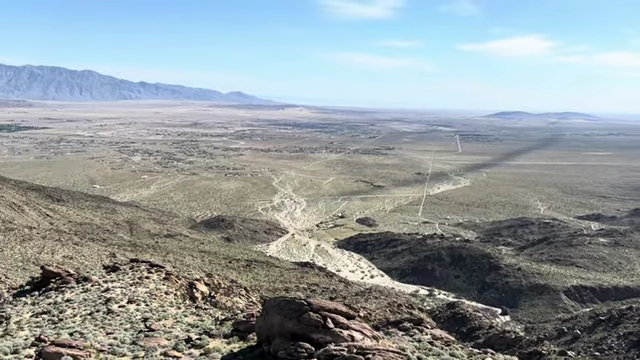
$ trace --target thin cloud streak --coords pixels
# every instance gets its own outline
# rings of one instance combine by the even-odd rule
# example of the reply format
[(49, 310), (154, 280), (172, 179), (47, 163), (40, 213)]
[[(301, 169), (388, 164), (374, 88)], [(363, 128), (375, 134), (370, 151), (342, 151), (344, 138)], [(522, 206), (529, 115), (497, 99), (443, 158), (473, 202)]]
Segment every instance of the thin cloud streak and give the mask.
[(500, 56), (533, 56), (544, 55), (552, 53), (559, 48), (559, 43), (549, 39), (542, 35), (536, 34), (530, 34), (502, 39), (481, 43), (467, 44), (458, 46), (458, 50), (467, 51), (482, 52)]
[(405, 0), (319, 0), (320, 4), (325, 12), (330, 15), (338, 18), (347, 19), (385, 19), (394, 17), (399, 10), (403, 8), (406, 4)]
[(617, 52), (609, 52), (585, 55), (565, 56), (561, 56), (554, 59), (558, 61), (576, 64), (580, 64), (595, 65), (613, 68), (626, 69), (640, 69), (640, 52), (633, 52), (619, 51)]

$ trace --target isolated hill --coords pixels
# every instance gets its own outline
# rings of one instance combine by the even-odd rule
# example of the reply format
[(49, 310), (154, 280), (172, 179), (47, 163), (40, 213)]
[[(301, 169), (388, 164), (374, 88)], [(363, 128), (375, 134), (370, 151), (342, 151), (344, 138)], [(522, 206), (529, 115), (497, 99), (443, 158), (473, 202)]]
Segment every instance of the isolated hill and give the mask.
[(605, 215), (600, 213), (583, 215), (576, 217), (577, 219), (596, 222), (601, 223), (606, 225), (610, 225), (635, 228), (635, 229), (640, 230), (640, 208), (635, 208), (622, 215)]
[(245, 245), (255, 245), (273, 242), (287, 234), (287, 231), (273, 221), (247, 218), (227, 215), (219, 215), (203, 220), (191, 226), (191, 229), (203, 231), (201, 232), (213, 234), (228, 242)]
[(0, 99), (52, 100), (61, 101), (106, 101), (129, 100), (187, 100), (250, 104), (270, 104), (274, 102), (255, 97), (241, 92), (234, 92), (224, 93), (213, 90), (158, 83), (134, 82), (105, 75), (89, 70), (80, 71), (51, 66), (13, 66), (0, 64)]
[(599, 117), (588, 114), (575, 112), (561, 112), (539, 113), (532, 113), (520, 111), (505, 111), (487, 115), (484, 117), (512, 120), (586, 120), (595, 121), (600, 119)]

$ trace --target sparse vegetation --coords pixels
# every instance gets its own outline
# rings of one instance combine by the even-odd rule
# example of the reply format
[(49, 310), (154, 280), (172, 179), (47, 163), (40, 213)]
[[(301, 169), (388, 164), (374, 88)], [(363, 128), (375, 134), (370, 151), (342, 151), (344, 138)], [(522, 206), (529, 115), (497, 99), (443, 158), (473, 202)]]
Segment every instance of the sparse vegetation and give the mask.
[[(215, 274), (257, 298), (284, 295), (336, 300), (358, 309), (363, 319), (384, 333), (386, 341), (405, 350), (409, 359), (506, 359), (534, 348), (550, 356), (570, 352), (587, 357), (597, 353), (622, 359), (630, 352), (621, 334), (630, 331), (627, 322), (621, 322), (614, 333), (592, 324), (621, 311), (635, 320), (635, 312), (617, 303), (636, 304), (638, 283), (635, 233), (624, 232), (630, 220), (620, 211), (635, 208), (637, 162), (639, 129), (635, 125), (600, 122), (579, 123), (560, 122), (550, 129), (545, 121), (486, 123), (486, 119), (420, 114), (294, 107), (256, 107), (126, 103), (93, 108), (69, 105), (54, 110), (35, 106), (0, 113), (1, 129), (0, 157), (1, 175), (85, 193), (69, 192), (0, 177), (0, 302), (14, 315), (0, 326), (0, 358), (24, 358), (42, 346), (31, 346), (39, 331), (50, 337), (87, 341), (102, 359), (184, 355), (194, 358), (218, 359), (251, 348), (256, 339), (232, 336), (232, 321), (221, 320), (238, 315), (222, 302), (203, 308), (186, 299), (187, 290), (176, 288), (154, 271), (105, 271), (101, 266), (140, 257), (167, 266), (175, 276), (193, 279)], [(385, 261), (370, 259), (395, 278), (424, 285), (433, 285), (491, 305), (513, 308), (513, 318), (522, 321), (542, 314), (535, 309), (564, 313), (560, 319), (541, 325), (530, 322), (526, 328), (527, 341), (509, 350), (486, 350), (481, 337), (468, 342), (443, 340), (446, 334), (426, 334), (384, 327), (390, 320), (430, 316), (431, 310), (455, 297), (434, 289), (406, 287), (407, 293), (358, 282), (398, 287), (384, 273), (352, 253), (337, 251), (331, 243), (357, 234), (387, 231), (412, 234), (408, 254), (385, 253)], [(17, 287), (37, 273), (40, 264), (59, 264), (102, 279), (97, 285), (82, 282), (54, 291), (12, 297)], [(487, 233), (484, 224), (518, 217), (556, 219), (561, 225), (516, 234)], [(571, 313), (588, 305), (599, 317)], [(436, 271), (427, 265), (438, 264), (439, 278), (416, 280)], [(298, 263), (283, 261), (251, 249), (257, 243), (264, 252)], [(459, 134), (464, 152), (458, 153), (453, 134)], [(464, 264), (449, 273), (458, 254)], [(578, 329), (581, 338), (558, 332), (565, 326), (571, 335)], [(389, 251), (401, 252), (405, 248), (395, 243)], [(510, 304), (514, 292), (523, 298)], [(549, 294), (560, 301), (549, 306)]]

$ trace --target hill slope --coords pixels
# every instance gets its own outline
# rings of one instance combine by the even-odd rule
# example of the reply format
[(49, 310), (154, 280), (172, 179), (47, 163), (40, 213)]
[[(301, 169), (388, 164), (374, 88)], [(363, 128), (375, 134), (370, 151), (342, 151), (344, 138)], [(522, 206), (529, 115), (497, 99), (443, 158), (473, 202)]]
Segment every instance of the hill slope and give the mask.
[(460, 225), (478, 233), (477, 239), (458, 239), (441, 235), (397, 234), (393, 233), (361, 234), (342, 240), (339, 246), (364, 256), (389, 275), (400, 281), (444, 289), (495, 307), (506, 307), (517, 313), (522, 320), (537, 320), (606, 302), (640, 298), (640, 235), (631, 229), (609, 228), (589, 231), (556, 219), (537, 219), (519, 218), (480, 224), (468, 224)]
[[(255, 229), (254, 222), (245, 230), (241, 222), (235, 223), (231, 233), (223, 231), (219, 234), (203, 233), (201, 226), (192, 219), (185, 219), (171, 213), (143, 207), (134, 203), (119, 202), (106, 197), (38, 185), (0, 176), (0, 289), (27, 281), (44, 264), (53, 264), (68, 267), (81, 272), (101, 271), (103, 265), (132, 258), (142, 258), (163, 264), (185, 274), (211, 273), (234, 280), (264, 296), (302, 294), (307, 296), (328, 297), (347, 302), (356, 302), (373, 296), (382, 298), (392, 290), (382, 289), (371, 290), (364, 286), (357, 285), (329, 272), (307, 264), (296, 264), (270, 257), (241, 244), (236, 244), (218, 236), (234, 236), (238, 234), (252, 234)], [(413, 302), (410, 297), (399, 294), (395, 298)], [(376, 309), (378, 301), (373, 300), (366, 305)], [(198, 230), (190, 230), (193, 225)]]
[(189, 100), (255, 104), (268, 104), (273, 102), (239, 92), (223, 93), (213, 90), (157, 83), (135, 82), (116, 78), (88, 70), (77, 71), (60, 67), (27, 65), (23, 66), (12, 66), (0, 64), (0, 99), (54, 100), (59, 101), (106, 101), (129, 100)]
[[(141, 358), (185, 358), (264, 359), (262, 346), (255, 346), (255, 334), (243, 317), (255, 317), (262, 299), (277, 296), (293, 296), (301, 298), (339, 301), (354, 310), (349, 310), (382, 331), (385, 343), (415, 353), (452, 354), (461, 359), (487, 359), (486, 354), (463, 344), (435, 327), (425, 307), (425, 299), (383, 288), (371, 288), (347, 281), (317, 266), (285, 262), (200, 232), (204, 227), (212, 228), (210, 220), (196, 225), (197, 231), (187, 229), (196, 222), (172, 214), (89, 194), (37, 185), (0, 176), (0, 359), (60, 359), (65, 354), (74, 359), (88, 358), (97, 352), (96, 358), (122, 359)], [(334, 328), (363, 325), (329, 314), (335, 323), (327, 321)], [(231, 225), (232, 234), (250, 233), (256, 228), (242, 229), (240, 220)], [(216, 230), (227, 230), (229, 223), (218, 218), (214, 223)], [(294, 328), (301, 325), (294, 322), (281, 328)], [(489, 359), (508, 359), (497, 353)], [(416, 333), (425, 339), (418, 342), (413, 339)], [(340, 305), (333, 305), (338, 312), (345, 308)], [(256, 357), (245, 356), (245, 352), (256, 353)], [(317, 321), (310, 314), (305, 321)], [(425, 342), (431, 332), (433, 341)]]

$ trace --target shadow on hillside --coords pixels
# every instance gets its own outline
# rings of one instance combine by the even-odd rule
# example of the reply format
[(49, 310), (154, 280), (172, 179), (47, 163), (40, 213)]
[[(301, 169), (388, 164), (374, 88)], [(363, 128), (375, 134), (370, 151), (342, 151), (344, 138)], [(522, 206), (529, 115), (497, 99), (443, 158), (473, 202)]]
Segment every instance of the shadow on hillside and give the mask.
[(229, 353), (221, 357), (221, 360), (251, 360), (266, 359), (267, 357), (264, 352), (261, 346), (257, 345), (252, 345), (234, 352)]

